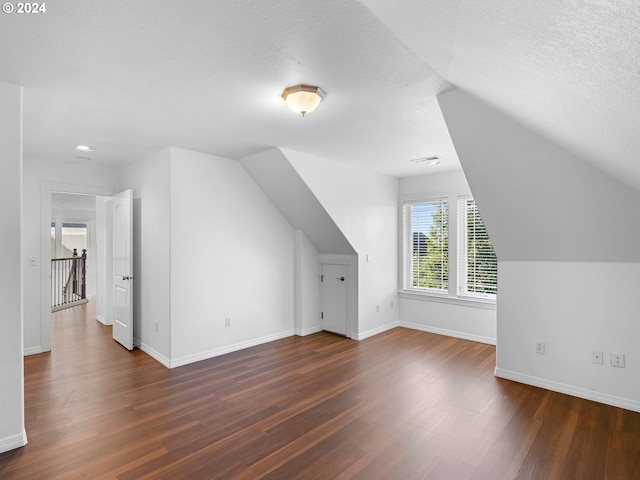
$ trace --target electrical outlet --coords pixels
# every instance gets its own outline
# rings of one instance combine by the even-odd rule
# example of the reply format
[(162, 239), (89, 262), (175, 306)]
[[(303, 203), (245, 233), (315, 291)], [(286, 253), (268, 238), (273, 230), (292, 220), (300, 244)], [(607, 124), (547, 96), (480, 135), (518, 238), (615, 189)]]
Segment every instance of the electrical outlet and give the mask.
[(612, 366), (622, 368), (626, 367), (625, 366), (625, 354), (623, 353), (612, 353), (611, 362), (612, 360)]
[(229, 317), (225, 317), (225, 327), (231, 327), (231, 318)]
[(394, 302), (392, 299), (390, 302), (390, 308), (393, 309), (394, 307)]
[(543, 341), (536, 341), (535, 344), (535, 352), (539, 354), (545, 354), (545, 342)]
[(153, 322), (155, 323), (155, 331), (157, 334), (159, 330), (159, 326), (158, 321)]
[(597, 364), (603, 364), (603, 352), (601, 351), (592, 351), (592, 363)]
[(380, 312), (380, 306), (378, 303), (376, 306), (376, 312)]

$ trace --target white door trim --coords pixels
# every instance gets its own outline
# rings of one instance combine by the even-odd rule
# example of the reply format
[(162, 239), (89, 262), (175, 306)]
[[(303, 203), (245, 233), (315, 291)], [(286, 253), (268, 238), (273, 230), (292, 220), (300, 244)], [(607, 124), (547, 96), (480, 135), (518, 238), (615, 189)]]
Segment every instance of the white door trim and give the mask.
[(41, 186), (41, 261), (40, 265), (41, 273), (41, 352), (51, 351), (51, 316), (50, 293), (51, 289), (50, 268), (51, 261), (50, 240), (51, 208), (51, 193), (71, 193), (91, 195), (112, 196), (116, 190), (109, 187), (70, 184), (42, 181)]

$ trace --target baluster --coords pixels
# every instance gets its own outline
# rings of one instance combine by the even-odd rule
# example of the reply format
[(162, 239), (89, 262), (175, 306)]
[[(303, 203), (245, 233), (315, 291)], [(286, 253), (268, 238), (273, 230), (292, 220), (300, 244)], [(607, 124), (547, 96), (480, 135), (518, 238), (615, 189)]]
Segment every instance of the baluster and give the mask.
[(78, 284), (78, 262), (79, 264), (77, 249), (74, 248), (73, 255), (74, 259), (72, 262), (72, 270), (73, 268), (72, 277), (72, 294), (71, 301), (75, 301), (79, 291)]
[(83, 249), (82, 258), (81, 284), (81, 299), (86, 299), (86, 267), (87, 253), (86, 249)]

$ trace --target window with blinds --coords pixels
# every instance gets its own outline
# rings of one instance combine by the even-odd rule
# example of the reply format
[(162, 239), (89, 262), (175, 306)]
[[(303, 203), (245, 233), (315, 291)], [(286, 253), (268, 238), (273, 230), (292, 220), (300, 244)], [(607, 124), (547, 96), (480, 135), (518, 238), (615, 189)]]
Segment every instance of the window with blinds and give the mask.
[(447, 293), (449, 280), (448, 263), (448, 203), (445, 199), (426, 202), (403, 202), (404, 266), (404, 289), (408, 290), (439, 293)]
[(458, 266), (458, 295), (466, 296), (491, 299), (495, 299), (497, 292), (497, 259), (486, 229), (474, 200), (470, 197), (458, 197), (458, 233), (457, 246), (458, 256), (457, 260)]

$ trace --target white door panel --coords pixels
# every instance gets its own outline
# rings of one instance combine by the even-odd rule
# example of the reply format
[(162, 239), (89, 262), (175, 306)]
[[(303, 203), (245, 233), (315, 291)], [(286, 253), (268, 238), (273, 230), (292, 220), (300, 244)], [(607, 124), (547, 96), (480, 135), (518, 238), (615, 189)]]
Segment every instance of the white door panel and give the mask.
[(323, 278), (322, 285), (322, 326), (324, 330), (343, 335), (347, 335), (347, 300), (348, 280), (349, 267), (345, 265), (341, 265), (323, 264), (322, 269)]
[(113, 196), (113, 271), (114, 275), (113, 286), (113, 313), (114, 317), (113, 328), (113, 338), (129, 350), (133, 349), (133, 266), (132, 258), (133, 232), (132, 211), (133, 207), (132, 194), (130, 189)]

